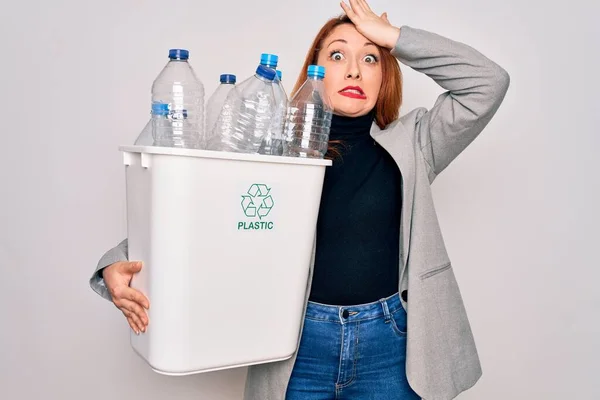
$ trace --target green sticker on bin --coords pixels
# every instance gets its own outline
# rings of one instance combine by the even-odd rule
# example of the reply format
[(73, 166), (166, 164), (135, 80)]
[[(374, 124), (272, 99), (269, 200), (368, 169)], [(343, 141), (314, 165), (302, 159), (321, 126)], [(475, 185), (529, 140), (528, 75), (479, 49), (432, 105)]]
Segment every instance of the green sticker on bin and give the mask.
[(246, 230), (267, 229), (273, 229), (273, 223), (262, 221), (262, 219), (268, 216), (274, 206), (274, 200), (270, 193), (271, 189), (265, 184), (253, 183), (247, 191), (247, 193), (242, 195), (241, 206), (245, 216), (249, 218), (257, 218), (261, 221), (251, 222), (238, 222), (238, 230), (242, 229)]

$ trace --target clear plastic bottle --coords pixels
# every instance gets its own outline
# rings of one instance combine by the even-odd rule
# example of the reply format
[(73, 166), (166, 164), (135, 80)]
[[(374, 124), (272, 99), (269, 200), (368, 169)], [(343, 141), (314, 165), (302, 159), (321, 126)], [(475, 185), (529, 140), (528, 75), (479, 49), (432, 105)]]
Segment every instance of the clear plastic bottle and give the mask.
[(200, 147), (203, 128), (204, 112), (204, 86), (198, 78), (188, 61), (189, 57), (189, 51), (182, 49), (170, 49), (169, 54), (169, 61), (152, 84), (152, 102), (168, 104), (169, 110), (168, 123), (154, 124), (155, 144), (159, 146), (173, 147), (196, 148)]
[(259, 152), (260, 154), (277, 155), (283, 155), (283, 133), (288, 104), (288, 98), (281, 81), (282, 75), (281, 71), (277, 69), (276, 73), (277, 75), (273, 82), (273, 86), (276, 108), (270, 128), (261, 145)]
[(236, 81), (236, 76), (232, 74), (222, 74), (220, 77), (220, 84), (208, 100), (206, 110), (206, 127), (204, 136), (204, 140), (208, 143), (212, 136), (216, 122), (222, 109), (228, 94), (235, 87)]
[(275, 102), (272, 82), (276, 75), (275, 70), (259, 64), (254, 75), (237, 85), (234, 89), (230, 91), (215, 125), (215, 130), (207, 149), (211, 150), (247, 153), (256, 153), (264, 137), (268, 132), (275, 109)]
[(152, 133), (152, 126), (153, 122), (151, 117), (141, 132), (136, 139), (134, 143), (134, 145), (146, 146), (150, 146), (153, 145), (154, 141)]
[(284, 155), (293, 157), (316, 158), (323, 158), (327, 150), (333, 109), (324, 89), (323, 79), (325, 75), (325, 67), (310, 64), (307, 71), (307, 79), (289, 102), (284, 138)]
[(153, 125), (155, 119), (159, 119), (165, 122), (168, 122), (169, 107), (168, 104), (160, 103), (153, 103), (151, 109), (151, 117), (142, 131), (138, 136), (134, 144), (142, 146), (150, 146), (154, 145)]

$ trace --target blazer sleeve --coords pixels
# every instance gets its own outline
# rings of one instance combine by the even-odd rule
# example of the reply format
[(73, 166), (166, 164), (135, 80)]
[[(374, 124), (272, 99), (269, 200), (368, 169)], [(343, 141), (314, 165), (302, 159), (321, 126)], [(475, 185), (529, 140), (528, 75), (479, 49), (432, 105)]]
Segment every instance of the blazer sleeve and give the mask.
[(128, 239), (124, 239), (115, 247), (107, 251), (100, 259), (89, 281), (91, 288), (98, 294), (107, 300), (112, 301), (112, 298), (102, 276), (102, 270), (106, 267), (116, 262), (124, 261), (128, 261)]
[(446, 90), (437, 100), (431, 109), (418, 108), (400, 119), (403, 124), (413, 124), (417, 143), (428, 165), (430, 183), (481, 133), (499, 108), (509, 87), (510, 79), (509, 74), (498, 65), (473, 48), (433, 33), (403, 25), (399, 37), (392, 53), (399, 61), (417, 71), (425, 74)]

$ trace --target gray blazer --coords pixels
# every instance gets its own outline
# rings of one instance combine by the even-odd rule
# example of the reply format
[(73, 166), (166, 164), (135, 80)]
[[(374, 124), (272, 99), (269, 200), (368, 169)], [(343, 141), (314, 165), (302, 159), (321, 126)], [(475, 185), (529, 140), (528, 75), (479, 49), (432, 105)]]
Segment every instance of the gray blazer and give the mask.
[[(475, 343), (451, 262), (447, 253), (434, 206), (430, 184), (483, 130), (497, 111), (508, 89), (510, 78), (505, 70), (471, 47), (427, 31), (404, 26), (392, 54), (402, 63), (430, 77), (447, 91), (441, 94), (432, 109), (416, 108), (381, 131), (374, 123), (370, 135), (393, 156), (403, 176), (403, 204), (401, 212), (400, 275), (399, 292), (407, 290), (408, 296), (402, 303), (408, 314), (406, 371), (410, 386), (425, 400), (449, 400), (473, 386), (481, 376), (482, 372)], [(284, 400), (287, 386), (295, 360), (295, 355), (290, 359), (279, 362), (249, 366), (244, 400)], [(127, 239), (102, 257), (90, 281), (91, 287), (109, 301), (110, 296), (99, 273), (101, 269), (117, 261), (127, 260)], [(312, 262), (306, 288), (306, 303), (310, 292), (314, 263)]]

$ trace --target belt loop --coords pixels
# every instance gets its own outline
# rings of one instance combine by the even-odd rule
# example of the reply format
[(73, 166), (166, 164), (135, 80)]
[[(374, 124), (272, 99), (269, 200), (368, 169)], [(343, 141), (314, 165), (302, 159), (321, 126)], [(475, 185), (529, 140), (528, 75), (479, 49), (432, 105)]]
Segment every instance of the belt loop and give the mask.
[(386, 322), (390, 321), (390, 314), (388, 306), (386, 301), (384, 300), (386, 299), (380, 299), (379, 301), (381, 304), (383, 309), (385, 322), (388, 323)]

